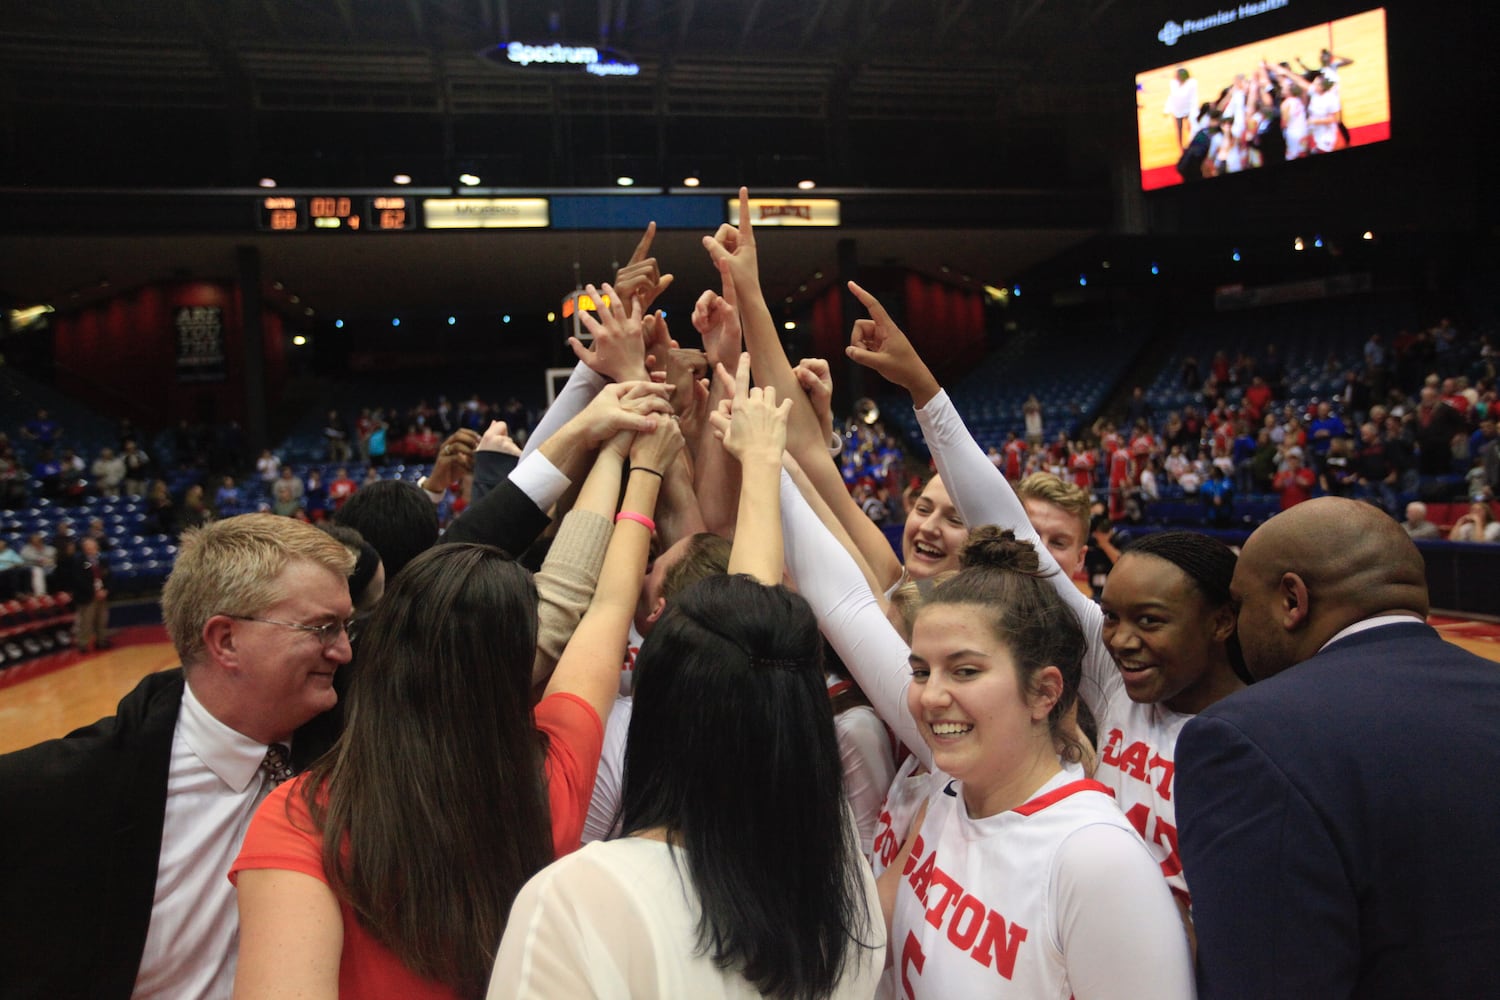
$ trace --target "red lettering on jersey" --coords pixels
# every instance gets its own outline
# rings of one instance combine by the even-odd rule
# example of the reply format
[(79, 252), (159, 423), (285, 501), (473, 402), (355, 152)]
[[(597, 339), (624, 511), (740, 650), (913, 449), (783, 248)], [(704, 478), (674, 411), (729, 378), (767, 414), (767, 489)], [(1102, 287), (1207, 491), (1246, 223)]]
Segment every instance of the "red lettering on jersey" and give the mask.
[[(936, 852), (932, 852), (910, 875), (908, 879), (918, 898), (926, 905), (928, 891), (935, 867)], [(915, 857), (917, 853), (915, 847), (911, 855)]]
[(1172, 801), (1172, 785), (1175, 772), (1175, 764), (1171, 761), (1156, 754), (1150, 758), (1149, 767), (1153, 769), (1160, 767), (1163, 772), (1160, 782), (1157, 786), (1158, 793), (1165, 801)]
[(629, 672), (633, 671), (636, 658), (639, 652), (639, 646), (628, 646), (625, 659), (622, 668), (622, 672)]
[(921, 856), (924, 848), (924, 842), (919, 832), (907, 858), (903, 870), (902, 875), (907, 876), (911, 875)]
[(1148, 748), (1144, 742), (1135, 742), (1119, 757), (1117, 766), (1123, 771), (1134, 777), (1138, 780), (1149, 781), (1146, 765), (1148, 756)]
[[(956, 907), (947, 931), (948, 938), (952, 944), (961, 950), (968, 950), (974, 942), (985, 919), (986, 907), (972, 895), (965, 894)], [(968, 919), (967, 926), (963, 926), (967, 915)]]
[(971, 954), (972, 958), (987, 966), (993, 964), (1001, 976), (1008, 980), (1012, 978), (1019, 946), (1028, 937), (1028, 931), (1019, 925), (1011, 924), (1008, 935), (1005, 920), (993, 910), (989, 910), (983, 934)]
[(1117, 727), (1110, 730), (1107, 743), (1103, 748), (1100, 755), (1103, 762), (1118, 768), (1120, 760), (1119, 748), (1123, 740), (1123, 731)]
[(927, 911), (926, 918), (928, 923), (935, 928), (941, 928), (948, 906), (958, 897), (964, 894), (963, 890), (953, 879), (940, 869), (934, 868), (932, 874), (932, 883), (941, 888), (942, 892), (941, 898), (934, 904), (930, 905)]
[(1175, 771), (1175, 763), (1152, 751), (1146, 743), (1139, 741), (1133, 743), (1122, 753), (1119, 748), (1123, 742), (1123, 733), (1119, 728), (1110, 729), (1108, 740), (1100, 752), (1101, 761), (1116, 768), (1140, 781), (1151, 782), (1152, 778), (1149, 772), (1158, 769), (1162, 772), (1155, 791), (1166, 801), (1172, 801), (1172, 788)]
[(908, 968), (913, 966), (919, 976), (925, 964), (925, 957), (921, 950), (920, 943), (914, 934), (909, 932), (903, 946), (901, 960), (901, 982), (908, 1000), (915, 1000), (915, 992), (908, 975)]
[(893, 822), (889, 809), (882, 809), (878, 819), (878, 823), (876, 835), (872, 843), (872, 853), (880, 862), (882, 866), (889, 866), (899, 850), (899, 845), (893, 829)]
[(1178, 854), (1178, 832), (1175, 827), (1158, 816), (1154, 816), (1146, 803), (1137, 803), (1124, 813), (1127, 819), (1144, 840), (1163, 849), (1167, 853), (1160, 863), (1164, 877), (1170, 877), (1180, 874), (1183, 870)]

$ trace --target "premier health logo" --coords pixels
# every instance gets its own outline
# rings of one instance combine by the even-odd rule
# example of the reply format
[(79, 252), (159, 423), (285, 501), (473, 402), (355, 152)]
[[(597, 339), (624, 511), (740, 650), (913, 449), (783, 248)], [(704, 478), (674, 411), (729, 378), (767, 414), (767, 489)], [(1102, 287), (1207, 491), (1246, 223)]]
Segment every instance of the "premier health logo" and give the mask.
[(1287, 7), (1290, 0), (1251, 0), (1231, 9), (1221, 10), (1202, 18), (1188, 19), (1181, 23), (1171, 20), (1166, 21), (1157, 35), (1158, 40), (1167, 47), (1173, 46), (1185, 35), (1216, 28)]

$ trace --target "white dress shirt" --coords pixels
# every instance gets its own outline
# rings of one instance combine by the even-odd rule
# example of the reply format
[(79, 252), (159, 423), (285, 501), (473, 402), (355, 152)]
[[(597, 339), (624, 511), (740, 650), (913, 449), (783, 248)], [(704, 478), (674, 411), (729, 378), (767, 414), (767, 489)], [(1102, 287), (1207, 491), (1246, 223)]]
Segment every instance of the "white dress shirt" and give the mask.
[(218, 722), (195, 698), (190, 684), (185, 686), (171, 750), (163, 831), (152, 912), (133, 997), (178, 1000), (230, 998), (237, 960), (238, 919), (235, 889), (226, 878), (254, 812), (273, 785), (259, 770), (268, 747)]

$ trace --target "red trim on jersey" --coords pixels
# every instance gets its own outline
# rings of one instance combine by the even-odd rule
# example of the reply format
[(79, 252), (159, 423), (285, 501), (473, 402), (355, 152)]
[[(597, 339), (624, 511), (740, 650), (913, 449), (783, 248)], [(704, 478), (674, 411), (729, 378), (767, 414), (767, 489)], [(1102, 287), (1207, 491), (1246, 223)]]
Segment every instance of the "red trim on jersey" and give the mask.
[(1012, 810), (1024, 816), (1030, 816), (1078, 792), (1091, 791), (1103, 792), (1113, 797), (1113, 791), (1100, 782), (1090, 779), (1081, 779), (1062, 786), (1044, 795), (1035, 798)]
[(832, 699), (849, 690), (853, 687), (853, 682), (849, 680), (843, 680), (828, 686), (828, 696)]

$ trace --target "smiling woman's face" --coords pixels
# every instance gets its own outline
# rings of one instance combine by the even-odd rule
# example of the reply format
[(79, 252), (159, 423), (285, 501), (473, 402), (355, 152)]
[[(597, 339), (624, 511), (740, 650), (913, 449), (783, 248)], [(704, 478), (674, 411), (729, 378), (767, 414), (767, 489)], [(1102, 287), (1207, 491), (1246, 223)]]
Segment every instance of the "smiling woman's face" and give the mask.
[(946, 571), (959, 569), (959, 557), (968, 536), (968, 532), (940, 479), (934, 476), (922, 491), (906, 520), (903, 536), (903, 559), (909, 576), (914, 579), (926, 579)]

